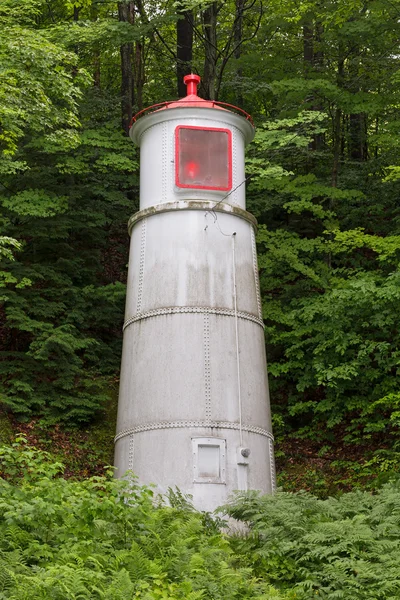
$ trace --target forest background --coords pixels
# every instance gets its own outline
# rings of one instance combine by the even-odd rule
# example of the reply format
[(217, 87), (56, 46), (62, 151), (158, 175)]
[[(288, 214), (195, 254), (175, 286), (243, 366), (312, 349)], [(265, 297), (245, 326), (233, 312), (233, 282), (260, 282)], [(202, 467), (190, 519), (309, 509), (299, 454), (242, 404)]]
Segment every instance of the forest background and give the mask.
[[(224, 1), (170, 0), (0, 0), (0, 600), (128, 600), (309, 600), (313, 599), (384, 600), (400, 598), (400, 440), (399, 334), (400, 282), (400, 151), (400, 0), (230, 0)], [(128, 252), (127, 220), (138, 208), (138, 151), (126, 136), (132, 114), (146, 106), (185, 95), (181, 76), (192, 70), (202, 76), (201, 96), (238, 105), (254, 116), (257, 134), (247, 153), (247, 204), (260, 223), (257, 237), (279, 486), (285, 491), (261, 498), (252, 492), (236, 499), (218, 517), (196, 512), (178, 490), (170, 490), (168, 507), (133, 480), (112, 480), (112, 457)], [(221, 529), (223, 514), (247, 523), (239, 535)]]
[(128, 251), (127, 219), (138, 209), (138, 151), (126, 136), (132, 114), (146, 106), (185, 95), (181, 77), (192, 70), (202, 75), (201, 96), (240, 105), (253, 116), (258, 132), (247, 153), (247, 204), (259, 221), (258, 249), (274, 427), (281, 484), (292, 490), (303, 486), (324, 495), (356, 486), (378, 486), (398, 471), (400, 407), (398, 375), (400, 360), (399, 182), (400, 178), (400, 81), (399, 58), (400, 8), (399, 0), (309, 0), (238, 0), (225, 2), (113, 0), (2, 0), (0, 7), (0, 253), (1, 257), (0, 396), (3, 441), (8, 441), (13, 431), (22, 431), (38, 446), (50, 446), (62, 454), (72, 473), (91, 474), (111, 461)]

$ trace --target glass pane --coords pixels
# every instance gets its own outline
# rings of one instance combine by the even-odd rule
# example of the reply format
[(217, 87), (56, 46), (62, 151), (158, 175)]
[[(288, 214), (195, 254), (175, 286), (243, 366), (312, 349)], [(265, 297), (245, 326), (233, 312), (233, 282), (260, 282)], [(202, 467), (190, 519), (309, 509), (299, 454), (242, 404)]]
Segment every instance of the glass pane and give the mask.
[(197, 475), (198, 477), (213, 478), (220, 478), (220, 447), (211, 445), (198, 445), (198, 470)]
[(228, 190), (231, 186), (230, 143), (229, 131), (207, 129), (185, 128), (178, 129), (178, 148), (177, 157), (178, 163), (177, 184), (183, 186)]

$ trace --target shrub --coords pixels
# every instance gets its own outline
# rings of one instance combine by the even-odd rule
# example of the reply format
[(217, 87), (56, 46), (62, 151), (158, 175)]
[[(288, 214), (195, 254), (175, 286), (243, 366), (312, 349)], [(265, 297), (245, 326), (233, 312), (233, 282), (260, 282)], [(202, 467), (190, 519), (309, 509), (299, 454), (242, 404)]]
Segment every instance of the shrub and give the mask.
[[(281, 595), (268, 584), (256, 578), (251, 568), (239, 566), (227, 539), (212, 519), (187, 507), (155, 506), (152, 489), (138, 486), (132, 477), (122, 481), (112, 480), (112, 469), (103, 477), (93, 477), (84, 481), (65, 480), (60, 476), (62, 468), (59, 463), (53, 464), (50, 455), (22, 445), (21, 440), (13, 446), (0, 446), (0, 529), (0, 600), (56, 600), (83, 599), (126, 600), (136, 598), (146, 600), (171, 600), (282, 599)], [(29, 471), (29, 477), (21, 479), (21, 468)]]

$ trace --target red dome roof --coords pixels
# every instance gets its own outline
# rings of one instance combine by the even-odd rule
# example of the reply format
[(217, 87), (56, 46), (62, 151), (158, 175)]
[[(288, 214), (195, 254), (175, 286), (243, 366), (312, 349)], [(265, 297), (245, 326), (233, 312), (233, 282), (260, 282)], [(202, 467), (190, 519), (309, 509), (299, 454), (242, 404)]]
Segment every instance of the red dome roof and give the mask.
[(253, 125), (253, 122), (251, 116), (243, 110), (233, 105), (216, 101), (203, 99), (197, 95), (197, 87), (201, 80), (200, 76), (192, 73), (185, 76), (184, 81), (187, 87), (187, 94), (185, 97), (175, 101), (165, 102), (148, 107), (137, 113), (132, 119), (131, 126), (136, 122), (138, 118), (149, 112), (153, 112), (167, 109), (182, 108), (187, 107), (194, 108), (209, 108), (223, 110), (232, 110), (236, 111)]

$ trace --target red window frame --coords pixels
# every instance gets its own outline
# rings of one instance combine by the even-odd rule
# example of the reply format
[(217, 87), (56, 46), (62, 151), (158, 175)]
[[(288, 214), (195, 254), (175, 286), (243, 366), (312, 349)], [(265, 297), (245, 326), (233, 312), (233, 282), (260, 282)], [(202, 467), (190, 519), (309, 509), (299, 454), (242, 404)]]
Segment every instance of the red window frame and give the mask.
[[(175, 185), (180, 188), (198, 189), (224, 191), (229, 191), (232, 187), (232, 133), (229, 129), (223, 128), (204, 127), (184, 125), (178, 125), (175, 130)], [(179, 182), (179, 131), (182, 129), (192, 129), (205, 131), (224, 132), (228, 134), (228, 184), (226, 187), (210, 186), (184, 184)]]

